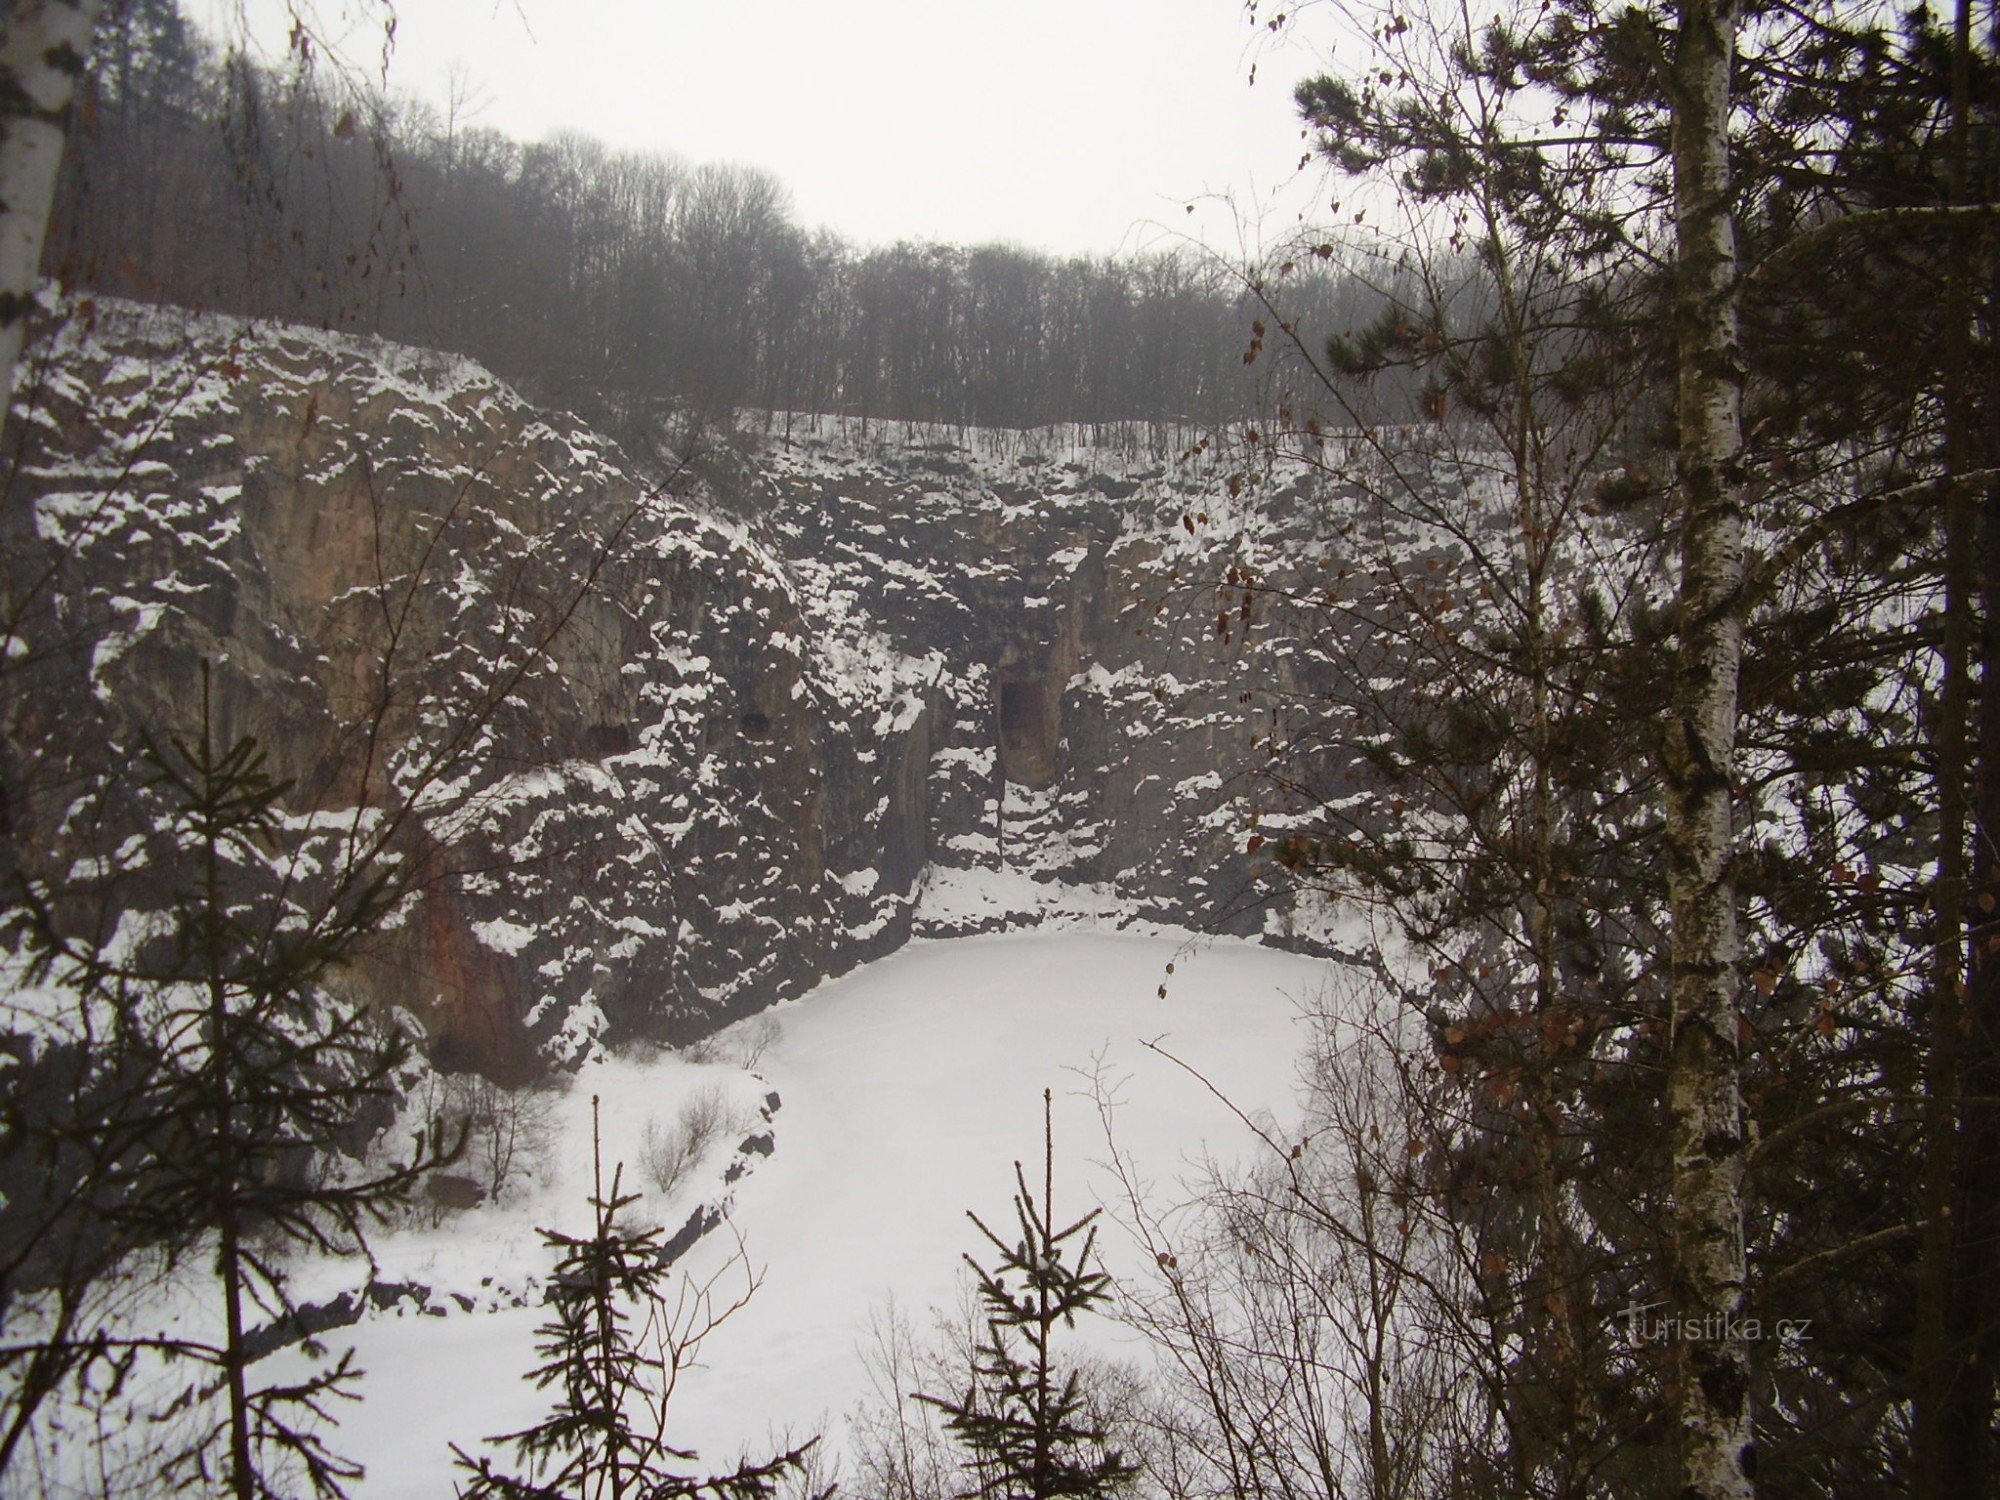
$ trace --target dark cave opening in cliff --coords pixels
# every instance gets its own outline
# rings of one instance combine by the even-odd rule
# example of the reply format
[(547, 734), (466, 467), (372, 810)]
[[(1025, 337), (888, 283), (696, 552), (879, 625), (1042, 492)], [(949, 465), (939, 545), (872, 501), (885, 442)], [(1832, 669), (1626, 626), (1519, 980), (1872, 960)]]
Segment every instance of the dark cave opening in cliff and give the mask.
[(1027, 750), (1040, 738), (1042, 711), (1042, 691), (1039, 683), (1018, 681), (1003, 681), (999, 686), (999, 714), (1002, 743), (1008, 750)]
[(1036, 788), (1047, 787), (1056, 775), (1055, 753), (1056, 730), (1050, 697), (1044, 683), (1034, 680), (1002, 680), (998, 685), (999, 752), (1003, 779), (1016, 784)]

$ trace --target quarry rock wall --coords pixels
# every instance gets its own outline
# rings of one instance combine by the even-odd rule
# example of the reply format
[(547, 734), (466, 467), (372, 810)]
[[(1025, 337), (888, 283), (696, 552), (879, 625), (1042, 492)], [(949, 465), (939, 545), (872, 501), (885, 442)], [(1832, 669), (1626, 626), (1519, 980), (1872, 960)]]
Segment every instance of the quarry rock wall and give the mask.
[(191, 734), (205, 665), (211, 734), (254, 736), (284, 778), (293, 820), (402, 814), (414, 827), (393, 856), (427, 871), (351, 972), (368, 997), (414, 1015), (441, 1061), (521, 1077), (602, 1041), (687, 1038), (920, 936), (1019, 924), (1071, 909), (1309, 943), (1246, 853), (1244, 789), (1275, 702), (1296, 688), (1283, 613), (1242, 607), (1218, 582), (1236, 562), (1295, 565), (1318, 545), (1304, 521), (1234, 499), (1216, 462), (1157, 450), (1140, 430), (960, 433), (823, 418), (745, 419), (672, 477), (638, 475), (617, 448), (569, 416), (537, 410), (471, 362), (367, 340), (103, 301), (61, 320), (24, 373), (8, 450), (19, 455), (0, 520), (7, 551), (9, 842), (43, 871), (92, 857), (76, 787), (116, 788), (144, 738)]

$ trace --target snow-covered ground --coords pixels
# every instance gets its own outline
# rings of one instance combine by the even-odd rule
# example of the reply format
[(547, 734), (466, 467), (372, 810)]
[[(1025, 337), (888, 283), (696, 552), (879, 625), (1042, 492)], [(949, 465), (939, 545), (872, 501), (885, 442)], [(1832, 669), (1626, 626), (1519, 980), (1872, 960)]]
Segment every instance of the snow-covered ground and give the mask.
[[(360, 1500), (449, 1496), (453, 1470), (448, 1446), (523, 1427), (545, 1413), (547, 1400), (519, 1377), (530, 1365), (547, 1260), (531, 1227), (585, 1228), (591, 1095), (601, 1100), (606, 1160), (626, 1160), (626, 1186), (649, 1187), (634, 1169), (649, 1118), (670, 1121), (692, 1092), (722, 1086), (736, 1103), (741, 1127), (719, 1143), (696, 1184), (644, 1209), (672, 1231), (700, 1201), (732, 1195), (728, 1223), (681, 1262), (696, 1275), (714, 1268), (739, 1233), (764, 1281), (752, 1301), (713, 1336), (674, 1399), (668, 1438), (697, 1448), (707, 1466), (768, 1449), (770, 1434), (825, 1432), (838, 1450), (841, 1421), (864, 1389), (859, 1343), (891, 1300), (923, 1324), (927, 1307), (953, 1303), (961, 1253), (978, 1249), (966, 1209), (999, 1226), (1009, 1217), (1013, 1160), (1039, 1157), (1041, 1090), (1054, 1091), (1058, 1210), (1071, 1215), (1107, 1192), (1104, 1133), (1089, 1095), (1092, 1070), (1118, 1085), (1117, 1144), (1166, 1184), (1203, 1151), (1232, 1156), (1248, 1143), (1243, 1127), (1201, 1082), (1142, 1044), (1156, 1039), (1244, 1108), (1290, 1113), (1301, 1010), (1323, 989), (1325, 963), (1233, 941), (1075, 931), (919, 942), (771, 1013), (782, 1030), (746, 1072), (744, 1027), (719, 1039), (716, 1062), (611, 1057), (587, 1064), (557, 1107), (556, 1137), (537, 1184), (510, 1203), (463, 1212), (440, 1226), (381, 1235), (376, 1244), (379, 1280), (415, 1279), (432, 1288), (431, 1313), (382, 1314), (329, 1339), (353, 1343), (367, 1372), (361, 1404), (344, 1408), (334, 1448), (367, 1464)], [(767, 1157), (739, 1153), (740, 1139), (769, 1130), (776, 1149)], [(1114, 1227), (1104, 1238), (1112, 1269), (1131, 1260)], [(752, 1167), (726, 1190), (720, 1176), (732, 1157)], [(782, 1101), (767, 1125), (759, 1108), (771, 1092)], [(270, 1359), (258, 1373), (281, 1374), (290, 1354)]]

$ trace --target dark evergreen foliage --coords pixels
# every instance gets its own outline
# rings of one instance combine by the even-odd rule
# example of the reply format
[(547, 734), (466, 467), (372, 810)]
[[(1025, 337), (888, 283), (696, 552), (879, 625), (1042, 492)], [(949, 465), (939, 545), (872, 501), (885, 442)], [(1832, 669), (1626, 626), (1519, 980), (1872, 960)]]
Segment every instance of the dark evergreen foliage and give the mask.
[[(1392, 180), (1450, 241), (1388, 246), (1426, 266), (1416, 294), (1328, 342), (1314, 380), (1287, 394), (1285, 438), (1365, 495), (1336, 579), (1303, 605), (1331, 668), (1300, 701), (1274, 764), (1289, 829), (1274, 851), (1291, 872), (1382, 901), (1432, 958), (1424, 1008), (1454, 1127), (1439, 1134), (1440, 1191), (1489, 1194), (1511, 1284), (1489, 1309), (1518, 1352), (1510, 1386), (1559, 1419), (1542, 1437), (1510, 1423), (1536, 1484), (1556, 1493), (1616, 1475), (1587, 1456), (1661, 1442), (1662, 1354), (1591, 1337), (1663, 1259), (1661, 875), (1654, 734), (1676, 621), (1661, 608), (1677, 478), (1664, 440), (1674, 336), (1662, 243), (1673, 13), (1575, 2), (1469, 28), (1385, 6), (1367, 29), (1383, 65), (1303, 85), (1298, 101), (1329, 163)], [(1990, 35), (1958, 48), (1935, 12), (1749, 8), (1738, 70), (1734, 176), (1744, 247), (1745, 477), (1758, 538), (1741, 694), (1738, 885), (1746, 944), (1740, 1074), (1751, 1128), (1751, 1304), (1768, 1336), (1752, 1347), (1762, 1492), (1807, 1495), (1912, 1483), (1911, 1413), (1956, 1402), (1961, 1477), (1916, 1480), (1923, 1494), (1992, 1492), (1992, 1315), (1967, 1272), (1993, 1234), (1963, 1236), (1952, 1292), (1936, 1291), (1944, 1250), (1923, 1247), (1925, 1174), (1991, 1122), (1939, 1054), (1991, 1059), (1989, 1005), (1973, 993), (1958, 1043), (1934, 1019), (1953, 1002), (1938, 959), (1958, 947), (1941, 808), (1953, 776), (1947, 660), (1953, 613), (1996, 605), (1992, 551), (1967, 568), (1952, 604), (1945, 498), (1974, 489), (1992, 506), (1995, 76)], [(1372, 391), (1388, 372), (1424, 380), (1435, 425), (1406, 446), (1332, 433), (1379, 410)], [(1453, 505), (1439, 476), (1493, 474), (1517, 505)], [(1952, 1328), (1927, 1348), (1917, 1318), (1925, 1284)], [(1959, 1213), (1984, 1199), (1969, 1160), (1957, 1167)], [(1983, 268), (1953, 283), (1953, 244)], [(1807, 1340), (1768, 1337), (1781, 1319), (1812, 1329)], [(1964, 920), (1990, 925), (1990, 888)], [(1280, 277), (1267, 321), (1286, 327)]]
[(540, 1363), (528, 1376), (538, 1389), (556, 1392), (550, 1415), (530, 1428), (489, 1440), (511, 1446), (525, 1474), (508, 1474), (487, 1455), (473, 1457), (454, 1446), (460, 1465), (474, 1476), (462, 1493), (479, 1500), (770, 1500), (786, 1477), (800, 1474), (817, 1439), (715, 1477), (683, 1472), (698, 1455), (666, 1442), (665, 1428), (673, 1386), (703, 1337), (746, 1301), (754, 1284), (733, 1304), (716, 1311), (702, 1289), (683, 1297), (678, 1311), (668, 1306), (666, 1289), (673, 1277), (662, 1260), (662, 1228), (631, 1223), (626, 1215), (642, 1196), (621, 1191), (622, 1163), (605, 1186), (597, 1134), (597, 1101), (593, 1098), (593, 1179), (591, 1231), (582, 1236), (542, 1228), (544, 1244), (557, 1255), (550, 1286), (551, 1319), (538, 1330)]
[(1080, 1371), (1065, 1369), (1055, 1349), (1058, 1327), (1073, 1327), (1078, 1314), (1100, 1306), (1111, 1296), (1111, 1277), (1092, 1265), (1098, 1209), (1059, 1229), (1053, 1206), (1053, 1155), (1049, 1092), (1044, 1090), (1044, 1174), (1039, 1200), (1028, 1185), (1020, 1162), (1015, 1163), (1017, 1190), (1013, 1201), (1019, 1237), (1008, 1243), (974, 1214), (967, 1215), (999, 1257), (990, 1267), (967, 1255), (985, 1316), (986, 1340), (977, 1347), (960, 1396), (919, 1395), (946, 1415), (946, 1427), (968, 1452), (966, 1467), (977, 1480), (969, 1494), (1001, 1500), (1053, 1500), (1057, 1497), (1099, 1497), (1113, 1494), (1138, 1474), (1137, 1465), (1107, 1445), (1109, 1434), (1089, 1421)]
[[(154, 1455), (160, 1473), (180, 1483), (212, 1482), (240, 1500), (291, 1494), (295, 1482), (321, 1497), (338, 1497), (360, 1469), (331, 1450), (321, 1432), (332, 1401), (350, 1396), (358, 1374), (349, 1355), (293, 1384), (259, 1386), (250, 1379), (252, 1333), (293, 1318), (284, 1257), (295, 1248), (365, 1254), (367, 1228), (400, 1204), (421, 1174), (453, 1158), (462, 1143), (420, 1139), (403, 1160), (372, 1167), (341, 1155), (358, 1119), (393, 1100), (410, 1044), (390, 1022), (334, 1000), (327, 982), (387, 912), (394, 887), (384, 872), (327, 889), (278, 834), (285, 784), (273, 779), (254, 740), (216, 744), (205, 673), (198, 733), (145, 744), (137, 796), (151, 848), (126, 862), (166, 897), (163, 910), (122, 910), (118, 938), (77, 925), (62, 893), (24, 879), (14, 901), (35, 970), (72, 990), (87, 1021), (73, 1085), (88, 1114), (29, 1107), (12, 1112), (0, 1145), (12, 1162), (42, 1161), (41, 1213), (11, 1220), (22, 1248), (0, 1290), (39, 1297), (54, 1310), (40, 1335), (4, 1352), (16, 1372), (1, 1467), (62, 1379), (97, 1374), (115, 1390), (137, 1354), (196, 1366), (188, 1385), (220, 1394), (218, 1424)], [(92, 1324), (92, 1299), (141, 1251), (169, 1269), (208, 1260), (223, 1313), (221, 1342), (114, 1335)]]

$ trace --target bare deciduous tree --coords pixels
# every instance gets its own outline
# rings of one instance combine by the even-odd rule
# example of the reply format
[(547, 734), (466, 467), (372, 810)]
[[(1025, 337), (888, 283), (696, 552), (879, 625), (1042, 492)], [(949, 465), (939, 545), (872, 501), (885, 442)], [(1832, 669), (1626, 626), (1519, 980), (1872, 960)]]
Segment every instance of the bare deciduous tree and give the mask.
[(671, 1195), (698, 1165), (718, 1139), (736, 1124), (726, 1092), (718, 1085), (705, 1086), (682, 1102), (671, 1124), (656, 1118), (647, 1120), (640, 1159), (647, 1176), (661, 1195)]

